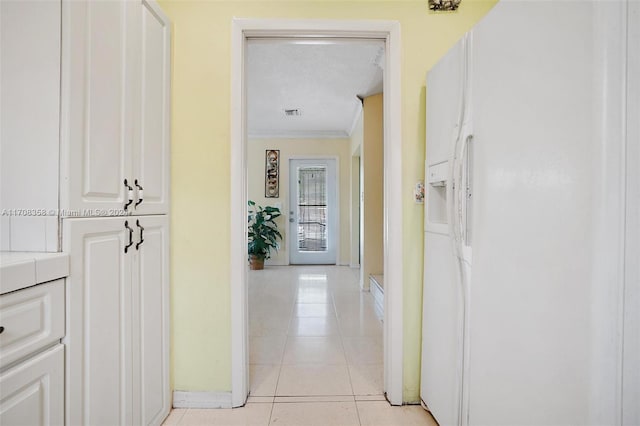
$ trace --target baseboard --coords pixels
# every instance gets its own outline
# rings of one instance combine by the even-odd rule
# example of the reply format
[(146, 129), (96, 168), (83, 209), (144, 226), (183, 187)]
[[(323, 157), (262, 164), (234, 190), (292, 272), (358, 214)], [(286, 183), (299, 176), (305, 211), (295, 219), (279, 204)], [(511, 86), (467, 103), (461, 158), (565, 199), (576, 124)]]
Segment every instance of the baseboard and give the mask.
[(370, 282), (368, 278), (369, 277), (360, 280), (360, 287), (361, 291), (369, 292), (370, 290)]
[(370, 291), (372, 296), (374, 300), (374, 309), (379, 319), (382, 321), (384, 316), (384, 290), (377, 281), (374, 277), (370, 277)]
[(360, 268), (360, 264), (349, 264), (348, 266), (353, 269), (358, 269)]
[(232, 396), (231, 392), (201, 392), (179, 391), (173, 391), (173, 408), (232, 408)]

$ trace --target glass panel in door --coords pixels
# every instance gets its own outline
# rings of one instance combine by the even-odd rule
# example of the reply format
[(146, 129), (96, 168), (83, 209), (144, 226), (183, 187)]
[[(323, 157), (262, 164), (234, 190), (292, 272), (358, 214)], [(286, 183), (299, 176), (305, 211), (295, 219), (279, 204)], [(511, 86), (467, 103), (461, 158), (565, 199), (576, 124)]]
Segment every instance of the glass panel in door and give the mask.
[(336, 264), (336, 216), (335, 159), (319, 159), (317, 160), (291, 160), (290, 205), (290, 264)]

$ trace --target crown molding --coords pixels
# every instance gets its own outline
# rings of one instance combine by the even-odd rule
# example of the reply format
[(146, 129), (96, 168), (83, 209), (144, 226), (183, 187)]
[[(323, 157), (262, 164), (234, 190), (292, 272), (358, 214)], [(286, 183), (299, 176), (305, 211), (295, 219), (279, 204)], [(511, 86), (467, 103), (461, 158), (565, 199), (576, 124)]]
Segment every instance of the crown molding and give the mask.
[(248, 136), (249, 139), (322, 139), (340, 139), (349, 138), (351, 133), (341, 130), (333, 131), (335, 130), (304, 130), (302, 131), (265, 131), (253, 132), (249, 131)]

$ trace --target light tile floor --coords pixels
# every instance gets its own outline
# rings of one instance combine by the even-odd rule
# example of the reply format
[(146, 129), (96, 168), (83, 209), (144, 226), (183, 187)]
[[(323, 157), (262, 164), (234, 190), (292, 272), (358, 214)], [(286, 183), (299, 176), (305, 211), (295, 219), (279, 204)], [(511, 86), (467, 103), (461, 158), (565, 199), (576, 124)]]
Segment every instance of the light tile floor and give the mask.
[(383, 347), (382, 324), (375, 312), (373, 299), (369, 293), (360, 291), (358, 281), (358, 271), (347, 267), (325, 266), (302, 266), (298, 267), (268, 267), (262, 271), (251, 271), (249, 281), (250, 361), (250, 397), (245, 407), (234, 409), (174, 409), (163, 424), (170, 425), (290, 425), (296, 426), (363, 425), (395, 426), (414, 425), (437, 425), (429, 414), (419, 406), (391, 407), (385, 399), (383, 393)]

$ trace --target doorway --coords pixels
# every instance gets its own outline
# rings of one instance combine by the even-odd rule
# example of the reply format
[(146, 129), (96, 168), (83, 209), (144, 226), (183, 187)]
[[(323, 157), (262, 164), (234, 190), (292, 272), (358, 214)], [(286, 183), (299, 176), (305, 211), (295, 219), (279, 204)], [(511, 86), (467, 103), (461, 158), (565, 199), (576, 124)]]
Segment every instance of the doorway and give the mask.
[(402, 405), (403, 378), (402, 271), (402, 156), (401, 133), (400, 49), (400, 25), (393, 21), (270, 20), (236, 19), (233, 23), (232, 58), (232, 91), (231, 208), (231, 238), (232, 360), (232, 406), (240, 406), (245, 403), (248, 393), (248, 348), (247, 281), (246, 241), (247, 193), (247, 134), (246, 121), (247, 113), (245, 67), (247, 39), (252, 37), (299, 38), (328, 37), (353, 39), (372, 38), (385, 41), (384, 108), (384, 234), (385, 305), (384, 324), (384, 389), (388, 400), (394, 405)]
[(336, 264), (338, 234), (337, 223), (337, 216), (336, 159), (290, 159), (290, 175), (289, 248), (290, 264), (296, 265), (305, 264)]

